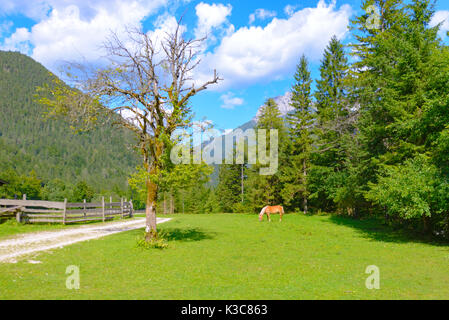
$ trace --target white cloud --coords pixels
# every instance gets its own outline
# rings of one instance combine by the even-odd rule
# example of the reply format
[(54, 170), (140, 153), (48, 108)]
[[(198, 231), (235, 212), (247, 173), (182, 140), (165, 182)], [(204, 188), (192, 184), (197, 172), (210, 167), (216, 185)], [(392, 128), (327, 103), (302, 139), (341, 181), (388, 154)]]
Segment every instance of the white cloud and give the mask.
[(241, 28), (222, 39), (221, 43), (213, 52), (209, 52), (203, 56), (203, 63), (197, 76), (199, 82), (210, 78), (215, 68), (224, 80), (217, 89), (223, 90), (227, 88), (252, 84), (256, 82), (270, 81), (274, 79), (280, 79), (293, 71), (303, 52), (312, 61), (320, 61), (323, 51), (330, 39), (334, 35), (341, 39), (346, 35), (352, 8), (348, 5), (344, 5), (337, 9), (335, 2), (327, 4), (324, 0), (320, 0), (316, 8), (306, 8), (296, 12), (289, 19), (279, 19), (275, 18), (265, 27), (254, 26)]
[[(232, 12), (232, 5), (198, 3), (196, 13), (198, 17), (195, 33), (213, 33), (220, 41), (217, 45), (203, 48), (202, 63), (194, 75), (198, 82), (210, 80), (215, 68), (224, 80), (219, 86), (210, 86), (212, 90), (224, 90), (232, 87), (283, 78), (291, 73), (303, 52), (313, 61), (319, 61), (323, 51), (332, 35), (336, 34), (340, 39), (346, 35), (351, 9), (348, 4), (337, 8), (335, 1), (329, 4), (321, 0), (315, 8), (306, 8), (293, 13), (290, 17), (283, 19), (273, 18), (265, 27), (257, 26), (243, 27), (236, 30), (228, 20)], [(44, 17), (30, 29), (18, 28), (12, 35), (0, 42), (0, 49), (18, 50), (29, 55), (55, 72), (59, 62), (84, 59), (94, 63), (103, 55), (99, 48), (112, 29), (121, 35), (124, 25), (140, 25), (146, 18), (160, 9), (170, 3), (189, 0), (37, 0), (32, 2), (24, 0), (0, 0), (0, 11), (7, 13), (19, 11), (30, 16)], [(173, 16), (166, 14), (160, 16), (156, 21), (153, 36), (161, 39), (165, 32), (177, 24)], [(267, 19), (275, 13), (260, 9), (254, 13), (254, 18)], [(238, 98), (227, 96), (232, 103), (223, 103), (225, 107), (236, 107), (242, 101)], [(218, 40), (212, 35), (213, 41)]]
[(195, 32), (196, 37), (201, 38), (209, 34), (213, 29), (221, 26), (227, 22), (227, 17), (231, 15), (232, 11), (232, 7), (230, 4), (226, 5), (220, 4), (214, 4), (210, 5), (202, 2), (195, 7), (198, 19), (198, 23)]
[(5, 39), (0, 45), (1, 49), (17, 50), (30, 55), (35, 59), (54, 71), (59, 61), (86, 59), (88, 61), (97, 61), (102, 55), (99, 46), (103, 43), (112, 30), (122, 34), (125, 26), (133, 25), (138, 27), (144, 19), (157, 10), (167, 4), (169, 0), (136, 0), (132, 1), (118, 0), (67, 0), (63, 1), (49, 0), (41, 0), (37, 2), (39, 8), (51, 8), (48, 14), (43, 9), (39, 12), (30, 11), (34, 4), (29, 1), (20, 0), (16, 1), (5, 0), (1, 5), (4, 12), (15, 12), (19, 10), (23, 13), (36, 17), (43, 17), (41, 21), (36, 24), (29, 30), (22, 28), (16, 30), (10, 37)]
[(214, 122), (211, 120), (205, 119), (201, 121), (195, 121), (192, 123), (194, 132), (201, 132), (209, 129), (213, 127)]
[(440, 23), (442, 23), (440, 27), (440, 31), (439, 35), (443, 37), (445, 36), (447, 31), (449, 31), (449, 11), (443, 11), (445, 10), (441, 11), (437, 11), (434, 15), (430, 23), (432, 27), (437, 25)]
[(297, 5), (287, 5), (286, 7), (285, 5), (284, 12), (289, 17), (293, 15), (297, 7)]
[(24, 15), (27, 17), (37, 21), (42, 19), (46, 17), (48, 12), (51, 8), (51, 5), (57, 5), (57, 1), (51, 0), (35, 0), (31, 1), (27, 0), (0, 0), (0, 13), (7, 14), (14, 14), (19, 13)]
[(19, 28), (15, 30), (15, 31), (10, 37), (6, 38), (2, 46), (0, 46), (0, 49), (13, 51), (18, 51), (22, 52), (26, 54), (30, 54), (31, 52), (31, 47), (29, 42), (31, 34), (30, 33), (26, 28)]
[[(154, 30), (148, 31), (148, 34), (155, 43), (156, 47), (156, 51), (162, 53), (162, 49), (161, 42), (163, 40), (167, 37), (167, 33), (169, 34), (173, 33), (176, 29), (178, 25), (178, 20), (174, 16), (167, 14), (160, 15), (154, 24), (155, 28)], [(183, 34), (187, 31), (187, 27), (185, 25), (180, 25), (179, 34)]]
[[(50, 16), (52, 9), (63, 10), (69, 6), (76, 5), (79, 9), (81, 18), (87, 21), (92, 19), (100, 10), (107, 10), (119, 14), (125, 13), (116, 10), (123, 9), (123, 5), (127, 6), (129, 11), (137, 6), (145, 11), (153, 9), (169, 1), (163, 0), (95, 0), (14, 0), (0, 0), (0, 14), (12, 14), (19, 13), (37, 21), (40, 21)], [(191, 0), (173, 0), (172, 3), (177, 1), (179, 2), (183, 1), (186, 2)]]
[(257, 18), (258, 19), (263, 20), (275, 17), (278, 14), (274, 11), (270, 11), (265, 9), (257, 9), (254, 13), (250, 14), (249, 19), (249, 24), (253, 24)]
[(234, 97), (234, 94), (230, 92), (228, 92), (220, 97), (220, 98), (223, 102), (223, 104), (221, 107), (221, 108), (228, 109), (233, 109), (237, 106), (239, 106), (244, 104), (244, 100), (240, 98), (236, 97)]
[(13, 25), (13, 22), (11, 21), (5, 21), (2, 23), (0, 23), (0, 36), (1, 38), (3, 34), (9, 32)]

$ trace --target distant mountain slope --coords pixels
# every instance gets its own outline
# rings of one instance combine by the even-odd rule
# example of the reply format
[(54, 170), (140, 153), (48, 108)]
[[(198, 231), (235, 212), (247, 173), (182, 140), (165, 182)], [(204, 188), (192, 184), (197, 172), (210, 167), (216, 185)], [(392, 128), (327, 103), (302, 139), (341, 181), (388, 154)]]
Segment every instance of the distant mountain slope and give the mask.
[(48, 180), (59, 178), (72, 184), (83, 179), (98, 190), (110, 190), (115, 187), (122, 189), (126, 188), (126, 179), (139, 162), (138, 157), (131, 148), (134, 139), (131, 133), (110, 125), (100, 126), (92, 132), (78, 134), (74, 134), (67, 123), (62, 120), (46, 119), (44, 115), (45, 108), (33, 102), (36, 86), (41, 86), (45, 83), (51, 81), (52, 76), (47, 69), (29, 57), (15, 52), (6, 52), (0, 51), (0, 171), (10, 167), (15, 169), (20, 173), (28, 173), (33, 169), (41, 179)]
[[(289, 104), (291, 104), (292, 92), (288, 92), (284, 95), (273, 98), (279, 109), (283, 117), (286, 118), (289, 113), (293, 111), (293, 107)], [(257, 124), (259, 117), (261, 113), (261, 109), (265, 106), (261, 105), (256, 115), (253, 119), (238, 127), (234, 130), (239, 130), (246, 131), (246, 130), (255, 128)], [(218, 185), (219, 165), (214, 165), (214, 171), (212, 175), (210, 184), (214, 186)], [(241, 136), (235, 133), (236, 132), (232, 132), (222, 136), (223, 137), (222, 144), (223, 150), (225, 147), (225, 137), (230, 134), (232, 134), (236, 137), (237, 141)], [(203, 143), (203, 147), (209, 145), (212, 141), (208, 141)], [(225, 156), (223, 153), (223, 160)]]
[[(283, 117), (286, 117), (293, 109), (291, 105), (290, 106), (291, 102), (292, 93), (288, 92), (284, 95), (273, 98), (279, 109)], [(260, 106), (256, 115), (253, 119), (235, 129), (240, 129), (244, 131), (248, 129), (252, 129), (253, 128), (257, 125), (258, 119), (261, 113), (261, 110), (264, 105)]]
[[(291, 105), (292, 93), (288, 91), (285, 95), (276, 97), (274, 98), (273, 99), (277, 105), (279, 110), (284, 117), (294, 109)], [(259, 109), (253, 121), (257, 121), (261, 113), (262, 107), (265, 105), (262, 105)]]

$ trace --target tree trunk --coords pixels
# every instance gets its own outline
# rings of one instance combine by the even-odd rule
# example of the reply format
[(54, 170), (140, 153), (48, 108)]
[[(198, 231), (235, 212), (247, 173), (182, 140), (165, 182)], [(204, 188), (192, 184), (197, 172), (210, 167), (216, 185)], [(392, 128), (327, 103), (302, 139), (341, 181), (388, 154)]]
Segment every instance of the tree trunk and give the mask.
[(359, 210), (357, 206), (356, 205), (353, 209), (353, 217), (354, 219), (358, 219), (359, 217)]
[(304, 204), (304, 214), (307, 215), (308, 213), (308, 200), (306, 196), (305, 195), (303, 200)]
[(147, 242), (157, 237), (156, 209), (157, 191), (157, 185), (148, 179), (146, 183), (147, 189), (146, 212), (146, 234), (145, 236)]
[(430, 218), (427, 216), (423, 216), (423, 224), (424, 232), (425, 234), (429, 234), (431, 229), (430, 228)]
[(307, 189), (307, 174), (306, 159), (303, 159), (303, 171), (304, 169), (303, 176), (303, 182), (304, 190), (303, 201), (304, 209), (304, 213), (306, 216), (308, 212), (308, 208)]

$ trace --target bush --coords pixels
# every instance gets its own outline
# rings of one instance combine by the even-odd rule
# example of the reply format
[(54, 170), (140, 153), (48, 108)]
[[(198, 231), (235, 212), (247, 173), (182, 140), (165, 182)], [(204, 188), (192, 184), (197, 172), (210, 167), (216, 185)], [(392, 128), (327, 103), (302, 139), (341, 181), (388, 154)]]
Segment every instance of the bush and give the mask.
[[(425, 156), (421, 155), (413, 159), (407, 160), (402, 166), (390, 166), (386, 168), (378, 178), (377, 184), (370, 184), (370, 190), (366, 195), (367, 199), (381, 206), (386, 208), (389, 215), (400, 219), (421, 221), (417, 219), (423, 219), (424, 223), (431, 221), (434, 227), (444, 226), (448, 216), (449, 208), (449, 186), (440, 172)], [(426, 225), (423, 229), (427, 229)]]
[(249, 206), (246, 204), (239, 202), (240, 203), (235, 203), (232, 207), (232, 208), (233, 213), (248, 213), (252, 211), (250, 209), (249, 211)]
[(167, 249), (169, 245), (164, 233), (160, 232), (156, 238), (152, 238), (151, 240), (147, 241), (146, 238), (146, 233), (143, 234), (143, 237), (139, 237), (137, 240), (137, 247), (145, 250), (156, 249), (161, 249), (159, 250)]

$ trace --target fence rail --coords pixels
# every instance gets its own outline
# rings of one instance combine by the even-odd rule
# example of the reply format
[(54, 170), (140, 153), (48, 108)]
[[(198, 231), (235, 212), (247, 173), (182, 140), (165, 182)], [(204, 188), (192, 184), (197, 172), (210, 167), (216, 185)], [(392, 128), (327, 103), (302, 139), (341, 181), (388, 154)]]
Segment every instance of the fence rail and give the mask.
[(18, 222), (33, 223), (60, 223), (64, 224), (93, 221), (106, 221), (118, 217), (124, 218), (129, 217), (133, 217), (134, 213), (132, 201), (128, 201), (122, 198), (120, 202), (112, 202), (112, 196), (109, 202), (106, 203), (103, 196), (101, 203), (87, 203), (86, 201), (79, 203), (68, 203), (66, 199), (64, 202), (57, 202), (30, 200), (26, 200), (26, 195), (23, 200), (18, 200), (0, 199), (0, 217), (5, 218), (12, 217), (16, 217)]

